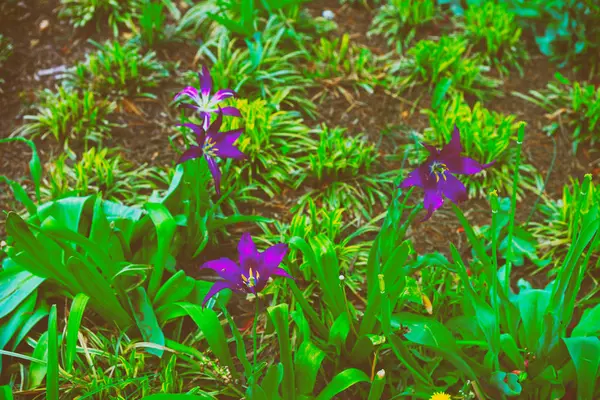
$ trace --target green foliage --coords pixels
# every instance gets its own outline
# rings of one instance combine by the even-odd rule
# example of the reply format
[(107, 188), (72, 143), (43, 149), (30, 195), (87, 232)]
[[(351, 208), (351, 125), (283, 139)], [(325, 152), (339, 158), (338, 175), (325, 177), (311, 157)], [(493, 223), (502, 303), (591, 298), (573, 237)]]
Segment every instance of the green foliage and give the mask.
[(150, 47), (165, 40), (166, 16), (164, 12), (164, 3), (160, 2), (146, 1), (142, 7), (141, 14), (138, 20), (138, 24), (140, 28), (140, 35), (143, 42)]
[(500, 94), (497, 89), (502, 82), (484, 75), (490, 70), (482, 62), (479, 57), (467, 57), (468, 40), (460, 36), (441, 36), (439, 41), (425, 40), (419, 41), (415, 46), (408, 50), (408, 56), (393, 64), (389, 72), (391, 83), (405, 90), (417, 85), (426, 85), (431, 92), (437, 85), (447, 81), (452, 92), (462, 92), (475, 95), (479, 98), (486, 98)]
[(329, 128), (324, 125), (315, 130), (313, 134), (318, 135), (317, 143), (305, 149), (307, 154), (304, 158), (306, 173), (296, 181), (296, 187), (303, 183), (304, 179), (308, 180), (305, 184), (314, 189), (306, 193), (298, 200), (299, 204), (293, 211), (305, 208), (309, 198), (326, 208), (331, 209), (345, 208), (353, 211), (353, 216), (363, 216), (366, 220), (370, 220), (374, 204), (385, 204), (390, 196), (384, 188), (392, 182), (394, 171), (382, 172), (376, 171), (374, 163), (380, 157), (374, 145), (369, 143), (362, 138), (348, 136), (343, 128)]
[(309, 58), (312, 64), (305, 72), (305, 76), (325, 86), (314, 98), (321, 97), (321, 102), (326, 96), (327, 92), (333, 89), (338, 91), (352, 103), (353, 96), (345, 86), (349, 86), (355, 90), (359, 87), (369, 93), (373, 93), (375, 87), (379, 84), (383, 74), (381, 62), (368, 48), (355, 45), (350, 43), (350, 38), (348, 34), (344, 34), (341, 38), (330, 40), (321, 37), (319, 44), (313, 47), (313, 53)]
[(557, 72), (555, 76), (556, 81), (548, 83), (546, 89), (541, 91), (531, 90), (529, 96), (518, 93), (512, 93), (541, 107), (549, 113), (550, 124), (543, 128), (550, 134), (554, 134), (564, 124), (568, 126), (573, 138), (572, 148), (575, 155), (580, 143), (585, 142), (593, 146), (600, 141), (600, 126), (598, 122), (600, 118), (600, 89), (592, 84), (573, 82)]
[[(311, 84), (310, 80), (302, 76), (296, 64), (305, 54), (301, 51), (287, 51), (280, 48), (281, 40), (287, 29), (275, 19), (271, 18), (265, 29), (271, 32), (264, 41), (259, 39), (245, 48), (241, 47), (239, 41), (223, 36), (208, 42), (200, 48), (197, 56), (202, 56), (207, 58), (212, 62), (211, 73), (215, 87), (230, 88), (237, 92), (240, 96), (251, 98), (257, 96), (270, 99), (273, 104), (284, 104), (292, 108), (300, 106), (308, 113), (314, 114), (314, 104), (306, 98), (306, 90)], [(189, 82), (192, 77), (192, 73), (184, 76), (183, 82)]]
[(119, 152), (106, 148), (99, 150), (92, 148), (82, 154), (80, 160), (71, 160), (67, 154), (63, 154), (46, 166), (47, 176), (42, 193), (46, 199), (56, 199), (68, 195), (85, 196), (91, 194), (101, 193), (105, 199), (113, 201), (125, 201), (128, 205), (140, 202), (147, 198), (156, 187), (159, 174), (155, 168), (149, 168), (145, 164), (137, 166), (123, 158)]
[[(513, 182), (510, 172), (514, 168), (516, 148), (510, 145), (517, 139), (517, 129), (520, 124), (513, 115), (506, 115), (488, 110), (478, 101), (472, 108), (464, 101), (463, 97), (459, 95), (443, 102), (437, 109), (424, 111), (429, 117), (431, 127), (424, 132), (424, 142), (435, 144), (439, 148), (450, 140), (455, 123), (461, 132), (461, 142), (464, 148), (464, 154), (483, 164), (495, 161), (493, 167), (486, 169), (475, 177), (465, 176), (461, 181), (465, 184), (470, 197), (479, 196), (484, 197), (491, 187), (502, 193), (511, 193)], [(524, 163), (519, 171), (528, 175), (521, 179), (518, 191), (518, 198), (522, 197), (524, 187), (531, 190), (535, 188), (533, 179), (536, 174), (534, 167)], [(424, 148), (422, 154), (421, 160), (425, 158)]]
[(521, 39), (521, 29), (516, 22), (516, 15), (509, 11), (507, 5), (491, 2), (487, 2), (479, 7), (471, 7), (466, 10), (464, 20), (465, 35), (477, 53), (483, 54), (485, 60), (497, 68), (503, 73), (508, 73), (510, 67), (515, 67), (522, 73), (520, 62), (527, 59), (524, 43)]
[[(594, 204), (600, 204), (600, 186), (590, 183), (589, 186), (581, 183), (575, 179), (571, 179), (571, 185), (564, 185), (562, 199), (556, 200), (547, 200), (545, 205), (540, 208), (544, 218), (544, 222), (531, 222), (533, 235), (538, 239), (540, 249), (545, 255), (545, 259), (555, 261), (555, 267), (568, 251), (570, 245), (576, 236), (578, 228), (578, 215), (585, 214), (594, 207)], [(600, 256), (598, 249), (594, 255), (596, 259)]]
[(125, 97), (156, 97), (147, 90), (157, 87), (161, 80), (169, 76), (168, 72), (161, 62), (156, 59), (156, 54), (151, 51), (142, 55), (138, 46), (131, 43), (123, 45), (116, 41), (107, 42), (103, 45), (91, 40), (89, 41), (100, 50), (86, 56), (86, 61), (78, 63), (69, 73), (65, 82), (65, 86), (90, 90), (99, 95), (117, 99)]
[(231, 103), (241, 111), (242, 118), (230, 118), (224, 121), (223, 130), (232, 130), (244, 127), (244, 133), (236, 143), (239, 149), (248, 156), (248, 160), (243, 163), (228, 161), (223, 170), (223, 180), (226, 186), (235, 189), (228, 198), (229, 204), (235, 210), (238, 201), (248, 201), (263, 202), (263, 193), (272, 198), (285, 187), (292, 187), (302, 167), (299, 161), (299, 156), (305, 153), (307, 147), (315, 141), (309, 135), (310, 130), (303, 122), (298, 112), (278, 110), (260, 98), (250, 102), (244, 99), (237, 99)]
[(94, 20), (96, 21), (96, 29), (99, 30), (106, 24), (111, 28), (115, 37), (118, 36), (120, 25), (124, 25), (133, 30), (132, 18), (138, 14), (141, 4), (140, 0), (60, 0), (59, 17), (69, 19), (70, 23), (77, 28), (81, 28)]
[(435, 0), (391, 0), (379, 9), (373, 19), (372, 28), (367, 35), (382, 35), (387, 39), (388, 45), (400, 40), (405, 47), (413, 40), (418, 29), (433, 22), (439, 12), (437, 8)]
[(76, 91), (58, 87), (56, 92), (46, 89), (38, 93), (39, 101), (34, 107), (36, 113), (23, 117), (27, 122), (15, 131), (14, 135), (28, 136), (45, 138), (51, 136), (57, 141), (66, 143), (70, 140), (74, 140), (87, 142), (91, 141), (101, 143), (103, 139), (111, 136), (111, 130), (115, 127), (120, 126), (109, 120), (116, 108), (116, 104), (110, 100), (101, 99), (91, 90)]

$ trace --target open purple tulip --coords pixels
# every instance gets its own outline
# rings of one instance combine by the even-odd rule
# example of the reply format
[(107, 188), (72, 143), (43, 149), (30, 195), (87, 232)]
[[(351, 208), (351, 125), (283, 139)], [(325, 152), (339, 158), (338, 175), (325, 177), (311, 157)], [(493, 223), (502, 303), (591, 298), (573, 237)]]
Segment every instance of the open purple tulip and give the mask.
[[(218, 113), (218, 104), (222, 101), (236, 95), (234, 91), (230, 89), (225, 89), (219, 90), (211, 97), (212, 85), (212, 78), (207, 67), (203, 65), (202, 72), (198, 73), (200, 88), (200, 93), (195, 87), (189, 86), (185, 88), (174, 97), (174, 100), (177, 100), (183, 96), (189, 97), (195, 104), (186, 104), (187, 107), (198, 110), (203, 121), (203, 129), (208, 129), (210, 123), (211, 115)], [(241, 117), (240, 111), (234, 107), (224, 107), (220, 109), (224, 115), (230, 116)]]
[(256, 294), (264, 288), (270, 277), (275, 276), (280, 276), (288, 278), (292, 278), (285, 270), (279, 267), (288, 250), (287, 244), (277, 244), (270, 247), (261, 253), (258, 252), (250, 234), (244, 233), (238, 245), (239, 261), (239, 265), (227, 257), (207, 262), (200, 267), (210, 269), (216, 272), (224, 280), (215, 282), (211, 288), (203, 301), (203, 307), (208, 300), (219, 292), (225, 289), (230, 289), (235, 292)]
[(424, 207), (427, 211), (427, 215), (421, 222), (428, 220), (435, 211), (443, 205), (444, 196), (453, 202), (458, 203), (467, 199), (466, 186), (451, 174), (459, 174), (470, 175), (478, 173), (492, 165), (495, 161), (483, 165), (470, 158), (460, 156), (463, 150), (460, 140), (459, 128), (455, 125), (451, 141), (440, 150), (430, 145), (423, 144), (430, 154), (426, 161), (408, 175), (399, 186), (403, 188), (415, 186), (423, 188), (425, 192), (424, 201)]
[(222, 118), (223, 114), (219, 112), (218, 117), (206, 130), (201, 126), (191, 123), (178, 124), (178, 126), (184, 126), (193, 130), (196, 135), (197, 145), (191, 145), (189, 149), (184, 152), (177, 163), (182, 163), (186, 161), (204, 156), (207, 162), (215, 183), (216, 192), (220, 197), (220, 187), (221, 173), (214, 157), (226, 158), (243, 159), (247, 157), (233, 144), (243, 132), (243, 128), (224, 132), (219, 132), (222, 124)]

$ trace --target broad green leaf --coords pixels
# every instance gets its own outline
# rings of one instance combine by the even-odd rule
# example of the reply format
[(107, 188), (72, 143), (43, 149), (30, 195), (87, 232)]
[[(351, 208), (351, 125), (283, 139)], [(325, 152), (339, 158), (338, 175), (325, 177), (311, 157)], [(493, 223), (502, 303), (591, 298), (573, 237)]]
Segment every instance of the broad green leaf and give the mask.
[(570, 337), (585, 336), (600, 336), (600, 304), (597, 304), (595, 307), (586, 309), (583, 314), (582, 318), (572, 332)]
[[(132, 307), (135, 310), (134, 315), (136, 321), (139, 329), (145, 341), (163, 346), (165, 345), (165, 337), (159, 325), (150, 302), (144, 288), (139, 287), (135, 290), (137, 295), (133, 302)], [(146, 350), (151, 354), (162, 357), (164, 350), (156, 348), (149, 348)]]
[(281, 363), (277, 363), (271, 365), (268, 369), (262, 381), (260, 386), (265, 392), (269, 400), (280, 400), (279, 390), (281, 383), (283, 379), (283, 366)]
[(6, 385), (4, 386), (0, 386), (0, 400), (13, 400), (12, 391), (10, 386)]
[(208, 343), (211, 350), (220, 361), (221, 364), (227, 366), (234, 377), (238, 375), (234, 365), (225, 334), (224, 330), (216, 314), (212, 309), (206, 308), (203, 309), (200, 305), (185, 302), (175, 303), (184, 309), (201, 330)]
[(64, 367), (67, 372), (70, 372), (76, 355), (76, 348), (80, 326), (89, 297), (82, 293), (78, 293), (73, 300), (69, 314), (66, 331), (66, 339), (65, 358)]
[(34, 275), (27, 271), (18, 267), (7, 270), (0, 270), (0, 318), (4, 317), (11, 312), (41, 284), (45, 279)]
[(532, 289), (519, 294), (518, 299), (518, 305), (523, 325), (523, 329), (525, 333), (525, 342), (528, 349), (538, 352), (540, 351), (540, 344), (543, 339), (543, 332), (544, 326), (543, 321), (545, 312), (548, 308), (550, 300), (550, 292), (544, 290)]
[[(0, 325), (0, 350), (4, 349), (17, 331), (25, 322), (34, 309), (37, 298), (37, 292), (35, 292), (27, 297), (16, 309), (7, 320)], [(1, 372), (2, 360), (0, 357), (0, 370)]]
[(295, 356), (296, 385), (298, 389), (298, 393), (306, 395), (312, 394), (315, 384), (317, 375), (321, 367), (321, 365), (325, 357), (325, 353), (312, 343), (309, 341), (304, 341), (300, 346)]
[(522, 388), (518, 380), (518, 375), (511, 373), (507, 373), (499, 371), (495, 371), (489, 381), (503, 394), (509, 397), (517, 396), (521, 394)]
[(270, 307), (267, 310), (273, 322), (277, 335), (279, 346), (279, 356), (284, 368), (283, 385), (283, 397), (286, 399), (294, 400), (296, 396), (295, 381), (295, 375), (294, 366), (292, 358), (292, 351), (290, 339), (289, 319), (288, 304), (280, 304), (276, 306)]
[(57, 310), (56, 305), (52, 305), (50, 311), (48, 322), (48, 353), (47, 368), (46, 391), (46, 399), (51, 400), (59, 400), (59, 369), (58, 350), (59, 342), (57, 324)]
[(170, 253), (170, 249), (176, 227), (176, 223), (173, 217), (167, 208), (163, 204), (157, 203), (146, 203), (144, 207), (147, 211), (155, 227), (157, 242), (157, 248), (155, 253), (152, 258), (152, 262), (154, 266), (148, 285), (148, 294), (150, 298), (154, 298), (158, 290), (161, 283), (164, 270)]
[(341, 354), (341, 350), (345, 344), (347, 338), (350, 331), (350, 323), (348, 319), (348, 315), (345, 313), (342, 314), (336, 319), (331, 327), (329, 337), (328, 343), (336, 348), (338, 356), (342, 355)]
[(317, 397), (316, 400), (329, 400), (334, 398), (338, 394), (346, 390), (356, 384), (363, 382), (370, 382), (369, 378), (363, 371), (352, 368), (351, 369), (347, 369), (337, 374), (321, 392)]
[(577, 395), (578, 400), (593, 400), (595, 391), (600, 364), (600, 339), (597, 337), (573, 337), (571, 338), (563, 338), (575, 367), (577, 378)]
[(32, 354), (32, 358), (45, 361), (42, 363), (31, 363), (29, 370), (29, 379), (27, 383), (28, 390), (34, 389), (39, 387), (47, 374), (48, 350), (48, 330), (40, 336)]

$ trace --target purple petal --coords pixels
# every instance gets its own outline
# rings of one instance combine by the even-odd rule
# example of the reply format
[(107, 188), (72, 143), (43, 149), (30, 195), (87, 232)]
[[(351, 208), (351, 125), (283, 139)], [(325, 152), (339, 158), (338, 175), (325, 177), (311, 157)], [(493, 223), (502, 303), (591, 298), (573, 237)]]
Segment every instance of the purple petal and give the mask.
[(463, 152), (463, 148), (460, 142), (460, 133), (458, 128), (455, 124), (451, 139), (449, 143), (445, 146), (444, 146), (440, 152), (440, 157), (458, 156)]
[(238, 244), (238, 249), (240, 264), (244, 270), (248, 270), (251, 267), (247, 264), (252, 264), (252, 267), (257, 264), (259, 254), (254, 243), (250, 234), (248, 233), (244, 233), (241, 238)]
[(262, 252), (260, 256), (262, 265), (269, 274), (272, 274), (279, 266), (283, 260), (288, 251), (288, 244), (277, 244), (270, 247), (263, 252)]
[(202, 66), (202, 73), (197, 74), (199, 75), (199, 76), (201, 92), (203, 96), (209, 96), (212, 89), (212, 78), (210, 74), (210, 72), (206, 66)]
[(209, 169), (213, 177), (215, 185), (216, 192), (219, 197), (221, 193), (220, 190), (221, 173), (217, 163), (216, 163), (215, 159), (211, 157), (205, 156), (206, 159), (208, 163)]
[(233, 261), (227, 258), (220, 258), (220, 259), (209, 261), (203, 264), (199, 269), (210, 269), (217, 273), (220, 277), (232, 283), (238, 282), (241, 278), (242, 271), (239, 265)]
[(222, 158), (226, 158), (243, 159), (247, 156), (243, 153), (233, 144), (239, 137), (243, 133), (243, 129), (236, 130), (224, 132), (219, 133), (218, 140), (215, 145), (216, 155)]
[(236, 96), (236, 94), (233, 90), (227, 89), (222, 89), (216, 92), (216, 93), (211, 100), (213, 101), (211, 102), (217, 103), (227, 98), (234, 97)]
[(226, 107), (221, 108), (222, 114), (228, 116), (241, 117), (241, 113), (240, 112), (237, 108), (228, 106)]
[(216, 294), (225, 289), (232, 289), (229, 283), (224, 281), (216, 281), (212, 286), (205, 297), (202, 304), (202, 307), (206, 307), (205, 306), (209, 299), (215, 296)]
[(217, 117), (215, 121), (211, 124), (207, 130), (207, 134), (209, 137), (216, 138), (222, 125), (223, 115), (223, 114), (219, 108), (219, 112)]
[(463, 183), (451, 174), (447, 173), (445, 175), (446, 179), (440, 181), (440, 187), (443, 195), (455, 203), (459, 203), (468, 199), (467, 191)]
[(198, 146), (190, 146), (190, 148), (184, 152), (178, 161), (178, 164), (183, 162), (201, 157), (203, 153), (202, 148)]
[(201, 126), (191, 123), (185, 123), (181, 124), (175, 124), (178, 126), (182, 126), (186, 127), (190, 129), (196, 134), (198, 145), (202, 146), (204, 143), (205, 135), (205, 131)]
[(421, 165), (415, 170), (411, 171), (405, 179), (400, 183), (399, 187), (405, 188), (415, 186), (420, 187), (424, 187), (424, 176), (426, 175), (427, 165)]
[(205, 131), (207, 131), (210, 125), (210, 113), (203, 111), (200, 112), (200, 117), (202, 120), (203, 121), (202, 126)]
[(455, 156), (448, 156), (440, 159), (440, 161), (444, 163), (447, 167), (450, 172), (454, 174), (461, 174), (470, 175), (478, 173), (487, 168), (495, 163), (495, 161), (488, 164), (483, 165), (476, 161), (472, 159), (467, 157)]
[(440, 208), (443, 204), (444, 200), (441, 191), (437, 189), (427, 190), (425, 191), (424, 202), (424, 207), (427, 211), (427, 215), (420, 221), (422, 222), (426, 221), (432, 216), (433, 212)]
[(421, 145), (427, 149), (431, 155), (435, 155), (439, 154), (439, 150), (433, 146), (425, 143), (421, 143)]
[(276, 268), (276, 269), (272, 271), (271, 275), (274, 276), (279, 276), (287, 278), (294, 279), (289, 273), (282, 268)]
[(200, 98), (197, 89), (191, 86), (188, 86), (174, 96), (174, 100), (178, 99), (182, 96), (187, 96), (198, 103), (200, 102)]

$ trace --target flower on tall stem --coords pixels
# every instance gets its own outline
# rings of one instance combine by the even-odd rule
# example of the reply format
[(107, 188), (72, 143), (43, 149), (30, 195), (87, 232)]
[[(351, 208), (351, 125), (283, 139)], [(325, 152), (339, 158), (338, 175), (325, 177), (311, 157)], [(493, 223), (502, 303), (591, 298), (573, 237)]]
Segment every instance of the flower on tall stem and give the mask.
[(203, 156), (206, 160), (210, 171), (214, 179), (217, 195), (220, 195), (220, 187), (221, 173), (217, 163), (215, 157), (224, 158), (244, 159), (247, 156), (239, 150), (234, 144), (235, 142), (243, 132), (243, 128), (224, 132), (219, 131), (221, 127), (223, 113), (219, 112), (217, 119), (206, 129), (201, 126), (191, 123), (177, 124), (180, 126), (184, 126), (195, 132), (197, 145), (192, 145), (183, 153), (178, 162), (179, 163), (198, 158)]
[[(219, 108), (218, 104), (228, 98), (237, 96), (232, 89), (224, 89), (218, 90), (215, 94), (211, 96), (212, 86), (213, 86), (212, 79), (210, 72), (206, 66), (202, 66), (202, 72), (198, 73), (200, 88), (200, 92), (194, 86), (187, 86), (174, 97), (174, 100), (177, 100), (184, 96), (190, 97), (194, 104), (184, 104), (188, 107), (198, 110), (200, 116), (203, 121), (202, 125), (205, 130), (209, 128), (211, 114), (217, 114)], [(223, 115), (241, 117), (240, 111), (234, 107), (229, 106), (220, 108)]]
[(279, 266), (287, 253), (289, 247), (285, 244), (277, 244), (268, 248), (262, 252), (258, 252), (250, 234), (244, 233), (238, 245), (239, 260), (239, 264), (228, 258), (223, 258), (207, 262), (200, 267), (202, 269), (210, 269), (216, 272), (223, 280), (215, 282), (207, 294), (203, 302), (203, 307), (208, 300), (219, 292), (225, 289), (230, 289), (235, 292), (243, 293), (256, 294), (264, 288), (270, 277), (279, 276), (288, 278), (292, 278), (284, 269)]
[(444, 204), (444, 196), (456, 204), (468, 198), (466, 189), (463, 183), (456, 178), (453, 174), (473, 175), (494, 164), (495, 161), (483, 165), (470, 158), (461, 156), (463, 148), (460, 142), (460, 133), (458, 127), (455, 125), (451, 140), (440, 150), (430, 145), (421, 143), (430, 153), (426, 161), (408, 175), (399, 186), (403, 188), (415, 186), (423, 188), (425, 192), (424, 201), (424, 207), (428, 212), (421, 222), (428, 220), (435, 211)]

